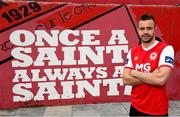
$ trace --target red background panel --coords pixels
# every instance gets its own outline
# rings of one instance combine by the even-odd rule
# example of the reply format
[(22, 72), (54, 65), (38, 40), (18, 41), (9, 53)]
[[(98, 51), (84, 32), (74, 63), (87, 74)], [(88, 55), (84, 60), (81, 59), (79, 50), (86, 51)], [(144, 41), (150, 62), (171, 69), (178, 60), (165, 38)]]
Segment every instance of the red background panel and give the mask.
[[(102, 66), (107, 68), (107, 72), (108, 74), (106, 79), (101, 79), (100, 81), (102, 82), (107, 79), (111, 80), (122, 79), (117, 77), (112, 78), (113, 71), (115, 66), (123, 66), (125, 62), (121, 63), (112, 63), (111, 58), (112, 60), (113, 55), (104, 52), (104, 65), (98, 65), (94, 64), (90, 59), (87, 65), (71, 65), (49, 66), (46, 63), (44, 66), (38, 67), (32, 65), (28, 67), (24, 68), (21, 67), (15, 68), (12, 67), (12, 61), (14, 60), (11, 54), (12, 49), (17, 48), (9, 41), (9, 37), (12, 32), (18, 30), (27, 30), (33, 33), (37, 30), (45, 30), (50, 33), (51, 30), (57, 30), (62, 31), (66, 29), (79, 30), (101, 30), (101, 35), (96, 36), (101, 42), (100, 46), (106, 47), (107, 46), (116, 46), (114, 45), (108, 45), (108, 40), (111, 36), (111, 30), (125, 30), (125, 36), (128, 41), (128, 49), (138, 44), (138, 37), (135, 28), (135, 26), (139, 16), (145, 13), (148, 13), (153, 15), (157, 21), (156, 36), (160, 37), (164, 41), (169, 44), (173, 45), (175, 52), (175, 67), (172, 75), (168, 82), (167, 87), (167, 91), (169, 99), (180, 99), (180, 90), (179, 86), (180, 82), (180, 49), (179, 45), (180, 29), (179, 31), (180, 23), (180, 15), (179, 17), (180, 8), (173, 5), (131, 5), (123, 6), (119, 4), (79, 4), (69, 3), (65, 4), (60, 2), (38, 2), (41, 8), (38, 12), (32, 12), (32, 14), (27, 17), (23, 17), (19, 19), (8, 23), (5, 18), (2, 17), (3, 13), (9, 14), (14, 9), (19, 11), (19, 6), (28, 6), (28, 2), (7, 2), (8, 6), (4, 6), (0, 10), (1, 17), (0, 17), (1, 26), (0, 39), (0, 98), (1, 96), (0, 104), (0, 108), (4, 109), (11, 108), (15, 108), (29, 106), (58, 105), (76, 104), (97, 103), (110, 102), (125, 101), (129, 101), (130, 96), (124, 95), (125, 85), (118, 85), (119, 95), (109, 96), (107, 94), (108, 90), (108, 86), (104, 86), (100, 83), (100, 96), (93, 96), (85, 90), (85, 98), (59, 99), (53, 100), (49, 100), (47, 94), (45, 94), (45, 99), (40, 101), (33, 100), (27, 101), (17, 102), (13, 102), (13, 97), (18, 95), (11, 90), (18, 83), (12, 82), (15, 74), (15, 70), (20, 69), (24, 69), (28, 70), (28, 75), (30, 75), (30, 69), (39, 69), (42, 71), (46, 68), (63, 68), (102, 67)], [(142, 0), (130, 0), (126, 3), (141, 4), (153, 4), (153, 0), (146, 2)], [(60, 51), (55, 52), (59, 58), (63, 59), (63, 54), (61, 51), (62, 47), (69, 47), (58, 42), (59, 46), (55, 48)], [(38, 85), (39, 82), (30, 82), (33, 87), (28, 89), (33, 92), (33, 95), (37, 93), (39, 88)], [(34, 60), (38, 54), (36, 45), (34, 44), (28, 47), (32, 47), (32, 53), (29, 54)], [(75, 79), (71, 80), (75, 83), (79, 81), (87, 81), (91, 83), (96, 80), (99, 80), (96, 78), (96, 74), (93, 74), (93, 78), (80, 80)], [(62, 86), (60, 86), (62, 81), (56, 79), (56, 90), (60, 93), (62, 93)], [(171, 1), (165, 0), (162, 2), (156, 1), (157, 4), (174, 4), (179, 1)], [(125, 3), (125, 1), (120, 1), (115, 0), (111, 1), (102, 1), (108, 3)], [(73, 92), (76, 93), (77, 91), (77, 85), (73, 85)], [(121, 53), (124, 61), (125, 60), (127, 52)], [(86, 47), (80, 43), (75, 46), (76, 49), (81, 46)], [(77, 51), (74, 57), (78, 59), (80, 55)], [(93, 3), (103, 3), (100, 1), (90, 1)], [(82, 43), (82, 35), (77, 37)], [(97, 46), (94, 45), (91, 46), (87, 45), (93, 49)], [(77, 0), (73, 2), (85, 2), (81, 0)], [(119, 46), (123, 46), (123, 44), (115, 44)], [(50, 47), (47, 43), (45, 46)], [(66, 76), (66, 79), (63, 81), (68, 81)], [(12, 18), (15, 16), (11, 14)], [(29, 10), (33, 10), (31, 9), (28, 7)], [(87, 2), (91, 2), (87, 0)]]
[(180, 1), (178, 0), (102, 0), (104, 1), (100, 0), (36, 0), (38, 1), (53, 2), (51, 1), (58, 2), (65, 2), (80, 3), (103, 3), (108, 4), (108, 3), (123, 4), (138, 4), (151, 5), (149, 4), (154, 5), (171, 5), (180, 4)]

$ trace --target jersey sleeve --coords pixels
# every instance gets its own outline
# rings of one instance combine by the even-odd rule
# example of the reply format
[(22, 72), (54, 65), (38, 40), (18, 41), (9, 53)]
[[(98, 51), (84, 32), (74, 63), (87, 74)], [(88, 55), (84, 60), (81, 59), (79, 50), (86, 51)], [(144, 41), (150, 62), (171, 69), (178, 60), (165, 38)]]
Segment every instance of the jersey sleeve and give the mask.
[(124, 67), (127, 68), (133, 69), (131, 68), (133, 68), (132, 61), (131, 52), (131, 48), (128, 53), (126, 58), (126, 62)]
[(160, 57), (159, 64), (158, 66), (160, 67), (165, 66), (172, 68), (174, 67), (174, 50), (172, 46), (169, 46), (165, 47), (162, 51)]

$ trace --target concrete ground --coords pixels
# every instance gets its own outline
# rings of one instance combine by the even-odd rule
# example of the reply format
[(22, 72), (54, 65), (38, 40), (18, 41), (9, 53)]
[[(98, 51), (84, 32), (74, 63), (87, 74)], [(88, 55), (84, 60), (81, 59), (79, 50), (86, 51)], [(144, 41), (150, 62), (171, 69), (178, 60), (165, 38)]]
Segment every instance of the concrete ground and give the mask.
[[(7, 110), (0, 110), (0, 117), (21, 117), (25, 116), (34, 117), (124, 117), (128, 116), (129, 109), (130, 105), (130, 103), (124, 102), (121, 102), (117, 103), (113, 103), (95, 104), (75, 105), (59, 106), (51, 106), (33, 107), (23, 108)], [(180, 101), (169, 101), (169, 116), (172, 117), (176, 117), (180, 116)]]

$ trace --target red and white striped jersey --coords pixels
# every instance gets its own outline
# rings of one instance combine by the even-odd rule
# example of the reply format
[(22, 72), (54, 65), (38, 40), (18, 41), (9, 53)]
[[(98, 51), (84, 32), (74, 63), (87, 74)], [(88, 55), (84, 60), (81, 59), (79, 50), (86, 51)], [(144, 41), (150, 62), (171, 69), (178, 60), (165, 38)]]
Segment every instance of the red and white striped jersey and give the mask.
[[(137, 47), (131, 49), (128, 53), (126, 61), (125, 68), (135, 69), (136, 70), (144, 72), (150, 72), (150, 73), (159, 68), (163, 66), (167, 66), (168, 67), (173, 68), (174, 56), (174, 52), (173, 47), (162, 42), (156, 41), (151, 47), (147, 48), (143, 48), (143, 46), (142, 45), (138, 45)], [(132, 98), (132, 105), (138, 110), (144, 113), (155, 115), (160, 115), (168, 113), (168, 100), (165, 89), (165, 86), (155, 86), (144, 83), (142, 84), (137, 86), (133, 86), (131, 94)]]

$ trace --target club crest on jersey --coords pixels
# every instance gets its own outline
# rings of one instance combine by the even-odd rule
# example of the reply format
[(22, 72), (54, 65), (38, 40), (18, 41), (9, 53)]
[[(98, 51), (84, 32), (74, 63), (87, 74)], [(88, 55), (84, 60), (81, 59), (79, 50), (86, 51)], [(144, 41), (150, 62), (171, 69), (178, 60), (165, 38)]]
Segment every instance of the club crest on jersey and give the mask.
[(157, 52), (152, 52), (150, 55), (150, 60), (155, 60), (157, 57)]

